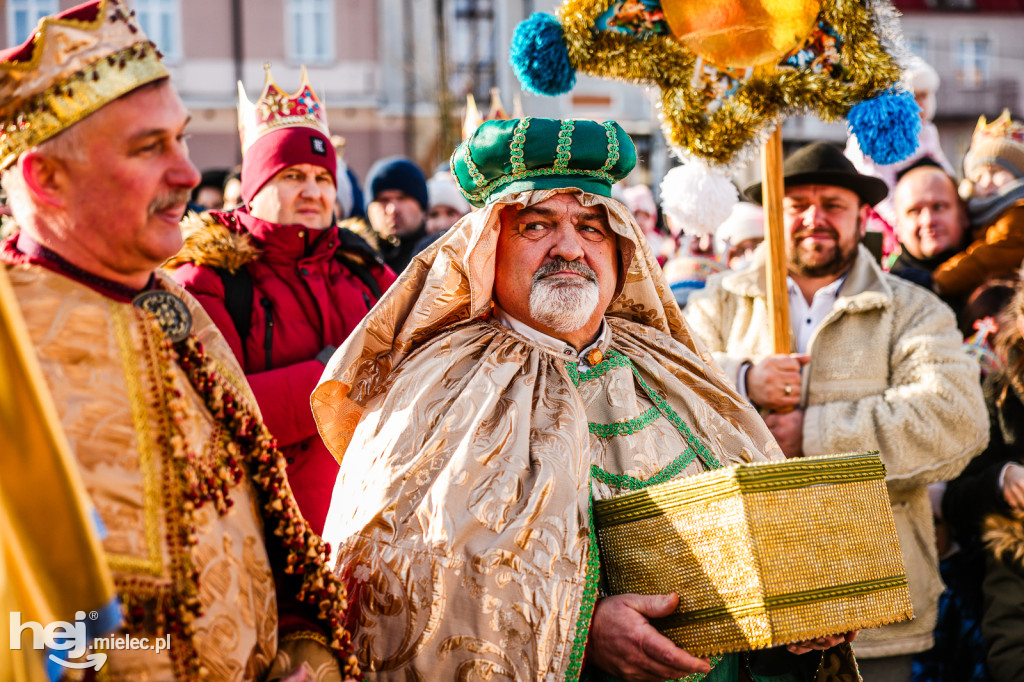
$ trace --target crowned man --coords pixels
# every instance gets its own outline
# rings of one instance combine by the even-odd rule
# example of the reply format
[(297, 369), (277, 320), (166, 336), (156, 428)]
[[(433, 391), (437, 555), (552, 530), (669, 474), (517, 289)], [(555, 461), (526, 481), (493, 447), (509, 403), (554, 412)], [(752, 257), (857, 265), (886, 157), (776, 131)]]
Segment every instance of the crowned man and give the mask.
[(301, 510), (317, 532), (322, 531), (338, 468), (318, 434), (307, 401), (333, 351), (351, 332), (394, 280), (394, 274), (360, 237), (335, 225), (336, 174), (337, 164), (324, 109), (304, 74), (296, 94), (288, 95), (277, 86), (268, 69), (262, 94), (253, 105), (239, 83), (239, 118), (243, 155), (241, 175), (243, 206), (229, 212), (211, 211), (185, 218), (185, 248), (166, 265), (175, 269), (173, 278), (195, 296), (219, 328), (243, 368), (269, 428), (287, 458), (289, 479)]
[(664, 680), (712, 670), (708, 680), (738, 680), (745, 659), (756, 679), (765, 664), (785, 680), (811, 679), (823, 660), (855, 680), (843, 635), (754, 656), (703, 660), (676, 647), (647, 621), (675, 610), (678, 595), (599, 595), (600, 564), (590, 513), (591, 501), (729, 464), (782, 458), (782, 454), (758, 416), (730, 385), (690, 334), (641, 232), (625, 206), (610, 198), (611, 186), (634, 168), (634, 144), (617, 123), (526, 118), (485, 122), (453, 155), (451, 168), (465, 196), (478, 208), (418, 257), (333, 358), (311, 401), (322, 436), (342, 465), (324, 535), (336, 549), (336, 573), (353, 591), (356, 654), (377, 679), (576, 680), (586, 669), (628, 680)]
[(118, 0), (94, 0), (43, 20), (27, 43), (0, 53), (0, 162), (2, 183), (21, 231), (2, 243), (0, 252), (86, 489), (108, 533), (102, 544), (125, 613), (122, 633), (152, 645), (156, 636), (169, 638), (168, 650), (121, 648), (90, 657), (103, 677), (116, 680), (231, 680), (302, 679), (313, 669), (329, 680), (359, 671), (348, 655), (344, 618), (345, 590), (325, 567), (326, 549), (301, 515), (290, 490), (283, 462), (230, 348), (200, 304), (156, 268), (182, 246), (178, 223), (199, 176), (188, 157), (184, 132), (188, 117), (156, 49)]

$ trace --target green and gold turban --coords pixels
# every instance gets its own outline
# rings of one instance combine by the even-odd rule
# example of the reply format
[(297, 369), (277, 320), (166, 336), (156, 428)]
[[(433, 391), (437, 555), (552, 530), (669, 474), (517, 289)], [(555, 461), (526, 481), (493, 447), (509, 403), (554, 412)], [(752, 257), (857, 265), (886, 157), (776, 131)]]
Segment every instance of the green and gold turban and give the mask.
[(611, 186), (625, 177), (636, 165), (636, 150), (630, 138), (618, 123), (568, 119), (564, 120), (525, 117), (520, 119), (486, 121), (454, 151), (451, 160), (452, 173), (463, 195), (475, 206), (480, 207), (506, 194), (530, 190), (575, 187), (586, 192), (611, 197)]

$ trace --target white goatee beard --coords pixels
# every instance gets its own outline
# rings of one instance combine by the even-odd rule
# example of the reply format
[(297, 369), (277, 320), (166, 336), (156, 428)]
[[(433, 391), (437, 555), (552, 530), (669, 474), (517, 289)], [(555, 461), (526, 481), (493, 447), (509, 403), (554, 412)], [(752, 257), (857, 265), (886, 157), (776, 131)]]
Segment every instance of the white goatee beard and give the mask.
[(567, 283), (546, 278), (535, 281), (532, 286), (529, 304), (530, 313), (534, 320), (557, 332), (573, 332), (579, 330), (591, 319), (598, 305), (599, 290), (596, 282), (586, 281)]

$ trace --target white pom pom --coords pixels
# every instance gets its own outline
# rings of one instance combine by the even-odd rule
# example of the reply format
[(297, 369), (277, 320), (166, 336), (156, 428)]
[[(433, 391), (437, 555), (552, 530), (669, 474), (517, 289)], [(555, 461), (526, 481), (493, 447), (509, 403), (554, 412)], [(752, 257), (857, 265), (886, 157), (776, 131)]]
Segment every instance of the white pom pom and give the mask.
[(702, 161), (694, 159), (672, 169), (665, 175), (661, 185), (661, 203), (663, 212), (672, 218), (677, 228), (690, 235), (704, 235), (713, 234), (716, 228), (727, 219), (738, 198), (737, 189), (728, 178)]

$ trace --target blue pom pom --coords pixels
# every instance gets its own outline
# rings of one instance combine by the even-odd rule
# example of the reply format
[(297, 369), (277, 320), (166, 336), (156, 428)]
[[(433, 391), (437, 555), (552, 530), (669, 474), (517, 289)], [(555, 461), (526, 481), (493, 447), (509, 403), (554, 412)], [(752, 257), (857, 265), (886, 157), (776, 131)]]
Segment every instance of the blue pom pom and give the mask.
[(564, 42), (562, 26), (553, 15), (536, 12), (516, 26), (510, 46), (510, 63), (516, 75), (526, 91), (551, 96), (567, 93), (575, 86), (576, 74)]
[(862, 151), (877, 164), (888, 165), (904, 160), (917, 150), (921, 128), (920, 109), (911, 93), (905, 90), (897, 90), (893, 88), (874, 98), (862, 101), (850, 109), (847, 119), (851, 133), (855, 135)]

